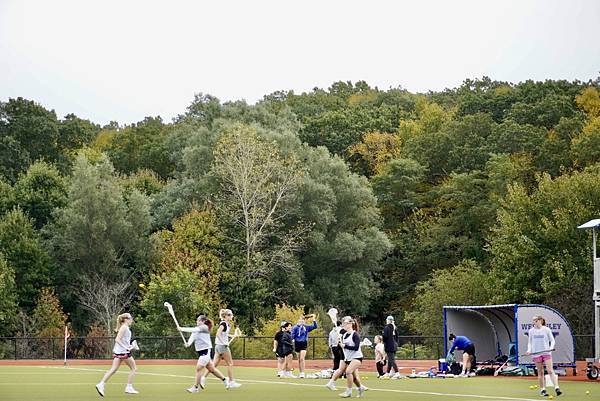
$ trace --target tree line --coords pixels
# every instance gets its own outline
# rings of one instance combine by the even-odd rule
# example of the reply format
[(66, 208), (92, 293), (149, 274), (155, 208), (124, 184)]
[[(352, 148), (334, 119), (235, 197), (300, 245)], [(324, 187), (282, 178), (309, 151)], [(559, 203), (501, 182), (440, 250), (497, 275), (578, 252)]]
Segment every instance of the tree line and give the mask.
[(576, 230), (577, 225), (600, 215), (600, 80), (507, 83), (485, 78), (465, 81), (460, 87), (417, 95), (398, 87), (383, 91), (364, 82), (335, 82), (331, 87), (298, 94), (288, 90), (269, 94), (252, 106), (243, 101), (225, 102), (201, 93), (171, 123), (152, 116), (132, 125), (109, 124), (102, 126), (70, 114), (62, 118), (34, 101), (20, 98), (0, 102), (0, 335), (44, 335), (60, 333), (67, 320), (77, 333), (110, 333), (113, 317), (125, 308), (135, 314), (140, 334), (173, 334), (163, 303), (167, 299), (187, 322), (200, 310), (214, 314), (221, 306), (232, 308), (245, 333), (259, 333), (280, 305), (301, 306), (319, 312), (333, 305), (379, 327), (385, 315), (395, 315), (403, 333), (440, 334), (442, 304), (543, 303), (559, 308), (579, 335), (592, 332), (592, 269), (589, 233)]

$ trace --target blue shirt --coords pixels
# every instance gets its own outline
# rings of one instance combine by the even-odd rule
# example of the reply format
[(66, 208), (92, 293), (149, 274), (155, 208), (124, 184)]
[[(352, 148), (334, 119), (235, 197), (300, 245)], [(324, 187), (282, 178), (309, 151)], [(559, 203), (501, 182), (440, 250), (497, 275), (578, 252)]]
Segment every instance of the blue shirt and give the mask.
[(450, 353), (451, 353), (456, 349), (460, 350), (464, 350), (467, 346), (471, 345), (472, 343), (469, 338), (468, 338), (464, 336), (457, 336), (454, 340), (451, 348), (449, 352)]
[(309, 332), (317, 328), (317, 323), (315, 320), (312, 325), (308, 326), (309, 325), (300, 325), (296, 324), (292, 329), (291, 334), (295, 342), (307, 342), (308, 340), (308, 332)]

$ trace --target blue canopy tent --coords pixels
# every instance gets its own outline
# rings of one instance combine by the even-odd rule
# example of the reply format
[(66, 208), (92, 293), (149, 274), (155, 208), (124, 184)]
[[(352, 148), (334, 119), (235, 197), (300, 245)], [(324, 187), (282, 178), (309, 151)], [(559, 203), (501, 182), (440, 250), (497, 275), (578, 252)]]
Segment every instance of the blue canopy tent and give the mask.
[(556, 349), (553, 353), (553, 361), (556, 366), (563, 367), (575, 367), (575, 346), (571, 328), (565, 318), (556, 310), (545, 305), (527, 304), (507, 304), (503, 305), (467, 306), (443, 306), (444, 342), (444, 351), (446, 355), (451, 345), (447, 340), (450, 333), (467, 336), (474, 342), (478, 361), (494, 360), (499, 356), (506, 355), (517, 365), (534, 366), (531, 356), (519, 356), (527, 352), (528, 332), (533, 324), (532, 319), (536, 314), (544, 317), (547, 325), (553, 332), (556, 342)]

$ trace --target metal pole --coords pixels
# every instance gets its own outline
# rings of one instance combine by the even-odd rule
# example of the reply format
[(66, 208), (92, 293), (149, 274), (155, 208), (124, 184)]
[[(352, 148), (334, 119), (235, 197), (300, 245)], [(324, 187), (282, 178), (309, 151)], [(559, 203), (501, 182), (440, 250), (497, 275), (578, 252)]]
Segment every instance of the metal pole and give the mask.
[(242, 359), (246, 359), (246, 337), (243, 337), (243, 344), (242, 355)]
[(312, 358), (314, 361), (315, 357), (315, 338), (312, 338)]

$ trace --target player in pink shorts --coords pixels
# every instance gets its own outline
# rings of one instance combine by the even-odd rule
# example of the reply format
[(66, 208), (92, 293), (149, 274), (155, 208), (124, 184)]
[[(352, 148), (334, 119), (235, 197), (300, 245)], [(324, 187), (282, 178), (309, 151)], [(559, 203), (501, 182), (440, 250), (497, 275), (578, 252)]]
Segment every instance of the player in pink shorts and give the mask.
[(544, 365), (554, 384), (556, 395), (560, 396), (562, 392), (559, 387), (558, 378), (553, 369), (552, 357), (551, 352), (555, 346), (555, 339), (550, 329), (546, 327), (544, 318), (540, 316), (534, 316), (533, 319), (534, 326), (528, 331), (528, 346), (526, 355), (534, 355), (532, 359), (536, 365), (541, 396), (547, 397), (548, 394), (545, 388), (545, 384)]

